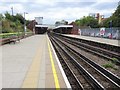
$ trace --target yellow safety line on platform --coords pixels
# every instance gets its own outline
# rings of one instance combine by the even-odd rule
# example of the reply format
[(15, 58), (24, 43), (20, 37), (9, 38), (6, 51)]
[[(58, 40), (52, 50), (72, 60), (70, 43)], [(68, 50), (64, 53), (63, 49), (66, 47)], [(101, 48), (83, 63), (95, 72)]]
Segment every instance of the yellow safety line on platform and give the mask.
[(55, 86), (57, 90), (60, 89), (59, 81), (58, 78), (57, 73), (55, 68), (54, 61), (52, 55), (52, 53), (50, 47), (49, 40), (48, 43), (48, 47), (49, 51), (50, 59), (52, 65), (52, 69), (54, 78)]
[(44, 50), (41, 50), (40, 46), (37, 50), (37, 51), (31, 65), (27, 73), (23, 83), (22, 86), (22, 88), (37, 88), (38, 84), (39, 77), (40, 69), (40, 63), (41, 59), (40, 61), (41, 57), (41, 52)]

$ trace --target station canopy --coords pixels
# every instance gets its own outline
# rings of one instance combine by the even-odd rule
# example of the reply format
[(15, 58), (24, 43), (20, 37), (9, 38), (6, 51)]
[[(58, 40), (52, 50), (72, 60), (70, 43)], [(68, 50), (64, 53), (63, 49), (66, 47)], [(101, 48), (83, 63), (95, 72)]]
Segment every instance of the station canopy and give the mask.
[(72, 28), (74, 26), (72, 25), (60, 25), (56, 27), (53, 29), (64, 28)]
[(35, 27), (43, 27), (47, 28), (49, 26), (47, 25), (41, 24), (43, 25), (35, 25)]

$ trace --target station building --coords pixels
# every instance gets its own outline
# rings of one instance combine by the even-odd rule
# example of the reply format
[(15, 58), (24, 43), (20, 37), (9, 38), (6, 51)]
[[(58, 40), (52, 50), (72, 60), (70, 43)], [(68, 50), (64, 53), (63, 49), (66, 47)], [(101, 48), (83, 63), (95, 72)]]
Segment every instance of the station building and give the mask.
[(68, 22), (63, 20), (59, 22), (55, 23), (55, 25), (43, 24), (43, 17), (35, 17), (35, 20), (32, 20), (27, 27), (36, 34), (43, 34), (47, 32), (48, 31), (50, 31), (63, 34), (78, 34), (78, 28), (75, 23), (71, 22), (73, 23), (68, 24)]
[(43, 34), (47, 32), (48, 26), (49, 25), (43, 24), (43, 17), (35, 17), (35, 20), (36, 24), (34, 26), (34, 33), (37, 34)]
[(35, 34), (43, 34), (47, 32), (48, 26), (46, 25), (35, 25)]
[(53, 32), (64, 34), (70, 34), (73, 27), (73, 25), (60, 25), (56, 27), (53, 29)]

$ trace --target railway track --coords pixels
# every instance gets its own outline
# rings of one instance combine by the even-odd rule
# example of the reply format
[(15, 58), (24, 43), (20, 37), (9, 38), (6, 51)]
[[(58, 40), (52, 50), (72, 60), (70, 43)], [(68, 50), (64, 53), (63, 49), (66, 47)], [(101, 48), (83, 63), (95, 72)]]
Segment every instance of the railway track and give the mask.
[[(83, 70), (82, 72), (81, 69), (77, 68), (76, 70), (76, 65), (75, 63), (73, 67), (72, 62), (68, 61), (71, 59), (72, 59), (74, 58), (70, 56), (67, 51), (65, 52), (63, 52), (63, 51), (60, 46), (59, 49), (56, 50), (59, 54), (58, 58), (59, 57), (61, 56), (63, 61), (62, 62), (63, 65), (65, 63), (69, 68), (69, 69), (72, 73), (68, 75), (70, 75), (73, 74), (73, 75), (75, 79), (75, 80), (73, 78), (72, 76), (72, 78), (69, 76), (68, 76), (68, 80), (70, 77), (70, 80), (69, 80), (72, 87), (73, 89), (78, 88), (82, 90), (87, 89), (93, 90), (94, 89), (98, 90), (99, 89), (103, 90), (103, 88), (98, 82), (97, 83), (95, 79), (94, 81), (94, 78), (89, 74), (87, 73), (89, 72), (84, 72), (84, 68), (82, 68)], [(58, 44), (59, 45), (60, 44), (56, 43), (57, 45), (54, 45), (56, 44), (53, 42), (55, 41), (51, 40), (54, 46), (59, 47), (57, 46)], [(76, 81), (76, 83), (71, 82), (73, 81), (73, 80)], [(77, 85), (77, 87), (74, 85), (75, 83)], [(66, 73), (71, 73), (67, 71)], [(66, 70), (66, 68), (63, 69)], [(66, 56), (67, 54), (67, 58)], [(88, 78), (89, 76), (89, 80)]]
[[(83, 39), (77, 38), (66, 36), (61, 34), (55, 33), (56, 34), (61, 35), (63, 37), (69, 38), (73, 40), (87, 44), (92, 46), (97, 47), (110, 51), (117, 53), (119, 53), (120, 55), (120, 49), (119, 51), (120, 47), (107, 44), (96, 42)], [(118, 44), (119, 44), (119, 43), (118, 42)]]
[[(61, 50), (60, 48), (59, 50), (59, 48), (51, 38), (51, 41), (56, 51), (57, 55), (59, 59), (62, 64), (61, 64), (65, 72), (66, 76), (67, 76), (70, 83), (72, 87), (72, 88), (76, 89), (74, 88), (79, 88), (80, 90), (84, 89), (83, 88), (77, 77), (73, 71), (70, 67), (70, 66), (66, 61), (67, 58), (65, 57)], [(72, 68), (74, 68), (73, 66)]]
[(92, 46), (88, 44), (75, 40), (72, 39), (68, 37), (59, 35), (60, 34), (54, 34), (56, 35), (64, 40), (69, 43), (76, 46), (77, 47), (81, 49), (94, 54), (101, 57), (111, 61), (116, 64), (119, 65), (120, 65), (120, 54), (117, 52), (115, 52), (108, 50), (98, 47)]
[(76, 48), (72, 49), (72, 45), (71, 45), (63, 40), (60, 39), (54, 36), (52, 36), (50, 35), (51, 40), (56, 50), (59, 55), (57, 55), (63, 59), (62, 63), (66, 63), (66, 64), (70, 69), (73, 75), (74, 72), (74, 75), (73, 76), (77, 77), (76, 82), (78, 81), (78, 86), (80, 86), (80, 89), (84, 89), (86, 88), (93, 89), (93, 88), (97, 90), (99, 89), (103, 90), (107, 88), (107, 89), (110, 88), (119, 89), (120, 87), (120, 82), (118, 77), (111, 73), (107, 71), (103, 68), (98, 65), (94, 62), (83, 56), (74, 49)]

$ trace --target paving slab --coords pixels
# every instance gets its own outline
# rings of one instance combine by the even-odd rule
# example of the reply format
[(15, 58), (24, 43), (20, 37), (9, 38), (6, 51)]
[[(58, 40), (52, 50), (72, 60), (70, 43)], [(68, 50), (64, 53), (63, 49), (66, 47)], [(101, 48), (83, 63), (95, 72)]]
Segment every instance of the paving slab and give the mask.
[(119, 46), (120, 48), (120, 40), (110, 39), (103, 38), (95, 37), (86, 36), (74, 35), (67, 34), (63, 34), (63, 35), (71, 37), (83, 39), (92, 41), (100, 43), (107, 44), (115, 46)]
[[(50, 53), (48, 49), (48, 45), (49, 41), (47, 37), (47, 34), (43, 34), (45, 35), (36, 35), (26, 38), (15, 44), (8, 44), (1, 46), (2, 48), (2, 76), (3, 74), (2, 81), (2, 88), (56, 88), (55, 80), (54, 75), (53, 69), (50, 58)], [(50, 47), (51, 52), (52, 54), (53, 60), (57, 75), (60, 86), (60, 88), (67, 88), (66, 83), (62, 74), (59, 67), (54, 54), (52, 48)]]

